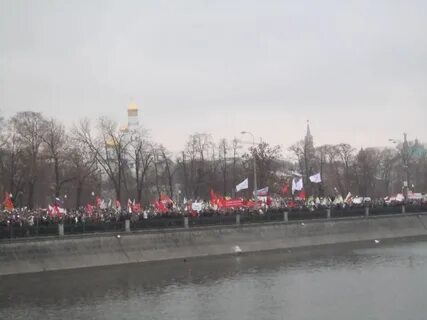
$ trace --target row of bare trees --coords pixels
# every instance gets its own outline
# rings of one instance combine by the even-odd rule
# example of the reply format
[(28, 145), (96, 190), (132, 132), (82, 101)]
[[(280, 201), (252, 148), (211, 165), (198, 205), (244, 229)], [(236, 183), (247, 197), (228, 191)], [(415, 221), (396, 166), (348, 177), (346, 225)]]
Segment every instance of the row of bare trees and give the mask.
[[(418, 150), (425, 150), (417, 141), (410, 143), (410, 149), (418, 152), (403, 153), (403, 144), (391, 149), (379, 149), (371, 148), (356, 150), (348, 144), (314, 146), (303, 140), (290, 147), (291, 156), (284, 158), (280, 147), (261, 142), (254, 146), (246, 145), (237, 139), (214, 141), (211, 135), (204, 133), (196, 133), (190, 136), (181, 152), (173, 154), (163, 146), (154, 142), (144, 130), (120, 129), (115, 121), (102, 117), (95, 121), (85, 119), (68, 129), (55, 119), (49, 119), (37, 112), (20, 112), (2, 122), (0, 137), (0, 192), (12, 192), (17, 206), (44, 207), (58, 197), (64, 200), (67, 207), (76, 207), (95, 201), (95, 196), (119, 200), (123, 203), (129, 198), (147, 204), (160, 197), (163, 192), (176, 200), (203, 198), (208, 199), (210, 189), (227, 196), (235, 196), (234, 187), (248, 176), (251, 186), (253, 179), (253, 158), (257, 166), (258, 185), (262, 187), (269, 186), (272, 193), (280, 193), (284, 185), (290, 183), (292, 170), (303, 174), (306, 190), (309, 194), (324, 195), (350, 192), (361, 195), (380, 196), (401, 191), (402, 181), (410, 177), (410, 185), (414, 184), (416, 190), (425, 191), (427, 187), (427, 155)], [(319, 184), (310, 184), (308, 177), (317, 172), (321, 173), (323, 182)], [(409, 160), (406, 167), (402, 166), (404, 155)], [(252, 193), (251, 189), (242, 194), (248, 196)]]
[[(407, 180), (410, 191), (427, 192), (427, 153), (425, 147), (416, 140), (410, 143), (407, 154), (409, 166), (405, 166), (403, 143), (399, 144), (396, 148), (364, 148), (357, 150), (348, 144), (324, 145), (312, 149), (312, 157), (307, 157), (307, 151), (303, 148), (304, 140), (290, 147), (290, 150), (295, 157), (298, 170), (303, 173), (306, 189), (311, 193), (323, 195), (340, 193), (344, 195), (349, 192), (360, 195), (378, 197), (403, 192), (403, 182)], [(310, 183), (308, 177), (317, 172), (321, 173), (323, 181), (320, 185)]]

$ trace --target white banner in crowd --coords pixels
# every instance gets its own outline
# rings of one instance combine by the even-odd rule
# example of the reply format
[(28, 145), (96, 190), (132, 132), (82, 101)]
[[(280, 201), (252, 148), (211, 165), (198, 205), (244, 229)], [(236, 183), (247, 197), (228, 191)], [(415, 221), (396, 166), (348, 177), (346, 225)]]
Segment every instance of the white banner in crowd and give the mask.
[(248, 189), (248, 178), (246, 179), (242, 182), (236, 186), (236, 191), (238, 192), (242, 190)]
[(192, 203), (192, 210), (197, 211), (195, 212), (199, 212), (202, 211), (203, 207), (203, 203), (201, 202), (196, 202)]
[(309, 177), (309, 178), (312, 183), (321, 183), (322, 180), (321, 177), (320, 173), (318, 173), (316, 174)]
[(303, 189), (303, 180), (304, 179), (300, 178), (298, 180), (294, 178), (292, 181), (292, 195), (295, 191), (299, 191)]

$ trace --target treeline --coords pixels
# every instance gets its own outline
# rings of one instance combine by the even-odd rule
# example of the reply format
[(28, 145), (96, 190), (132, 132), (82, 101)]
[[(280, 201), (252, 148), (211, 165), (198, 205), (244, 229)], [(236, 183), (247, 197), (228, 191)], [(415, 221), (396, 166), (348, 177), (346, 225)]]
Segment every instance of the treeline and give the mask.
[[(120, 129), (115, 121), (105, 118), (92, 121), (85, 119), (68, 129), (56, 119), (49, 119), (37, 112), (21, 112), (8, 119), (3, 119), (0, 137), (0, 192), (12, 192), (16, 206), (26, 206), (32, 208), (45, 207), (57, 197), (63, 199), (66, 207), (78, 207), (94, 201), (96, 196), (119, 200), (123, 203), (129, 198), (146, 205), (159, 197), (164, 192), (177, 201), (200, 198), (208, 199), (210, 189), (227, 196), (234, 196), (233, 187), (248, 176), (252, 188), (254, 156), (256, 160), (258, 187), (269, 186), (272, 193), (281, 193), (284, 185), (289, 184), (293, 171), (304, 175), (305, 189), (310, 194), (322, 195), (351, 192), (359, 195), (382, 196), (401, 191), (403, 181), (409, 177), (409, 185), (414, 184), (416, 190), (423, 191), (427, 190), (427, 157), (424, 149), (417, 141), (399, 144), (394, 148), (376, 149), (372, 148), (356, 150), (347, 144), (319, 146), (315, 148), (310, 140), (303, 140), (289, 148), (290, 156), (286, 160), (280, 147), (263, 142), (253, 146), (237, 139), (214, 141), (210, 134), (196, 133), (190, 136), (181, 152), (174, 155), (141, 128), (131, 132), (126, 128)], [(321, 171), (323, 183), (311, 184), (307, 177)], [(253, 192), (250, 188), (244, 195), (248, 196)]]

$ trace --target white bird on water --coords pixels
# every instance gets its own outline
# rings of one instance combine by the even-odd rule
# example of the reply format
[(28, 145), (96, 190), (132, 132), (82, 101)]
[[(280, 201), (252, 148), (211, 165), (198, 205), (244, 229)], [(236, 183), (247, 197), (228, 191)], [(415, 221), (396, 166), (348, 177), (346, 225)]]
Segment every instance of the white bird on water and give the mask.
[(380, 242), (380, 240), (375, 240), (375, 242), (374, 240), (375, 244), (379, 244)]
[(242, 254), (240, 253), (242, 253), (242, 249), (238, 246), (237, 245), (233, 247), (234, 253)]

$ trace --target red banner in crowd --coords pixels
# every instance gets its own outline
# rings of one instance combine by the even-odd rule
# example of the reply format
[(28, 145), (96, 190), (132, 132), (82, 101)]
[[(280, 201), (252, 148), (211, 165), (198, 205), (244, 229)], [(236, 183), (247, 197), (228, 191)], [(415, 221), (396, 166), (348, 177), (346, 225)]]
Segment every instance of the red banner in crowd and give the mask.
[(222, 204), (222, 207), (226, 208), (230, 208), (234, 207), (236, 208), (243, 207), (244, 205), (244, 201), (240, 199), (231, 199), (229, 200), (223, 200), (221, 204)]

